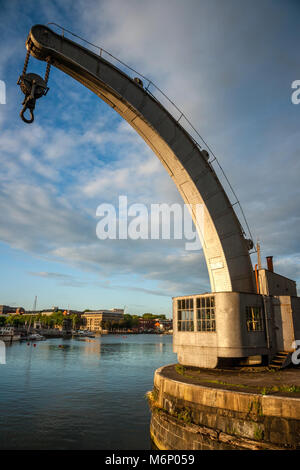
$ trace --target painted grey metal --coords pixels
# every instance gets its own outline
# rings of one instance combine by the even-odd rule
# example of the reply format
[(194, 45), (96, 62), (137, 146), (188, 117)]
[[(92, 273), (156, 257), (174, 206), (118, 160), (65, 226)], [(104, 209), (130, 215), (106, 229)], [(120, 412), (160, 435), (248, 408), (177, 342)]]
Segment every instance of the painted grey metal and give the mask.
[[(179, 364), (198, 367), (213, 368), (218, 367), (220, 359), (233, 359), (237, 360), (253, 356), (271, 356), (275, 354), (276, 349), (269, 346), (266, 334), (266, 328), (271, 329), (272, 320), (268, 318), (268, 324), (264, 326), (262, 331), (248, 331), (246, 319), (246, 306), (260, 307), (263, 312), (263, 296), (252, 293), (229, 292), (214, 293), (215, 307), (215, 314), (216, 330), (207, 332), (205, 331), (197, 331), (197, 316), (196, 299), (200, 296), (195, 295), (184, 297), (177, 297), (173, 299), (173, 350), (177, 354)], [(186, 298), (193, 299), (193, 308), (194, 331), (183, 332), (178, 330), (178, 311), (177, 300)], [(209, 297), (213, 294), (203, 294), (199, 297)], [(271, 297), (266, 298), (271, 302)]]
[[(255, 292), (252, 267), (247, 244), (237, 217), (225, 192), (204, 151), (199, 148), (191, 137), (166, 109), (137, 82), (105, 59), (69, 39), (57, 34), (44, 25), (34, 25), (31, 30), (26, 43), (34, 57), (48, 62), (77, 80), (91, 90), (114, 109), (134, 128), (158, 157), (175, 183), (186, 204), (190, 205), (193, 218), (201, 239), (208, 269), (212, 291), (217, 292), (227, 291)], [(204, 209), (203, 226), (199, 226), (196, 219), (196, 208), (199, 203)]]

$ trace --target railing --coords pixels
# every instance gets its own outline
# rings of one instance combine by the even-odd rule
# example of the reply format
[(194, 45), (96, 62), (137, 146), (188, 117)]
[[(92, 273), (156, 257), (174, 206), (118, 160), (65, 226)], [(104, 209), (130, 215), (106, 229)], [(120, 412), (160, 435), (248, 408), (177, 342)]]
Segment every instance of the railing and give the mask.
[[(211, 148), (183, 112), (158, 86), (154, 84), (152, 80), (146, 77), (107, 51), (101, 47), (94, 44), (61, 26), (56, 23), (51, 22), (46, 25), (53, 25), (60, 29), (62, 37), (65, 37), (65, 32), (80, 40), (96, 49), (100, 57), (108, 56), (111, 62), (115, 61), (120, 69), (130, 76), (127, 71), (133, 72), (133, 73), (146, 82), (143, 84), (144, 88), (151, 96), (162, 104), (170, 113), (177, 122), (189, 135), (196, 145), (200, 148), (206, 149), (212, 158), (209, 163), (215, 172), (216, 170), (213, 166), (214, 162), (219, 170), (216, 174), (220, 173), (223, 186), (227, 185), (232, 195), (234, 200), (233, 202), (229, 199), (234, 211), (235, 211), (235, 205), (239, 207), (243, 219), (251, 241), (253, 238), (242, 207), (234, 190), (215, 154)], [(193, 132), (202, 143), (202, 147), (193, 135)], [(240, 224), (243, 234), (247, 236), (242, 224)], [(251, 254), (257, 251), (254, 245), (254, 251), (250, 252)], [(155, 96), (154, 92), (157, 92), (159, 97)], [(236, 213), (238, 220), (240, 219)]]

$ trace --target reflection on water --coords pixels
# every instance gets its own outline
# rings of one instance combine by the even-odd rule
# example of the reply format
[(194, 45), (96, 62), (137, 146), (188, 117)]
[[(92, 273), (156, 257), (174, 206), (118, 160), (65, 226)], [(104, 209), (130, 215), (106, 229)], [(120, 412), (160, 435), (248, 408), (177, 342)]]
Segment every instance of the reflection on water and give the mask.
[(160, 335), (128, 335), (127, 337), (117, 336), (107, 336), (91, 339), (52, 339), (35, 344), (17, 343), (7, 349), (6, 365), (0, 365), (0, 449), (150, 449), (149, 430), (150, 413), (144, 394), (153, 387), (154, 370), (165, 364), (176, 362), (176, 356), (172, 351), (172, 337)]

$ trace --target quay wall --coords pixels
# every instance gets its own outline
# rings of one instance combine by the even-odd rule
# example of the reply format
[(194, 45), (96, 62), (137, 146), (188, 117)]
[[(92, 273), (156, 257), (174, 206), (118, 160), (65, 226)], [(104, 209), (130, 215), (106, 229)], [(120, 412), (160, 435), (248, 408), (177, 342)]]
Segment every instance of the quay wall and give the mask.
[(300, 399), (298, 398), (250, 393), (222, 389), (190, 384), (172, 379), (164, 376), (164, 367), (155, 371), (153, 391), (148, 394), (149, 401), (152, 413), (150, 428), (151, 438), (157, 448), (163, 450), (190, 450), (227, 449), (250, 449), (254, 450), (267, 449), (300, 449)]

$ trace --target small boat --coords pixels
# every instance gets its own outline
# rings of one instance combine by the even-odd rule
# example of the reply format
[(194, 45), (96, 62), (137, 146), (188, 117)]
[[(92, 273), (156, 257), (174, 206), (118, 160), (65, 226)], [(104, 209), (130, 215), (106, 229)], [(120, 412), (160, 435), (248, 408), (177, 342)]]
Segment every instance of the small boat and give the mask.
[(0, 340), (7, 342), (17, 341), (21, 339), (21, 335), (17, 333), (15, 333), (15, 331), (13, 327), (3, 327), (1, 328), (0, 329)]
[(73, 336), (76, 337), (86, 337), (95, 338), (95, 334), (94, 336), (93, 333), (87, 330), (79, 330), (75, 333), (73, 333)]
[(37, 333), (34, 333), (30, 335), (27, 338), (27, 340), (32, 341), (40, 341), (45, 340), (47, 339), (43, 336)]
[(86, 333), (85, 331), (85, 336), (91, 338), (95, 338), (95, 335), (91, 332), (87, 331)]

